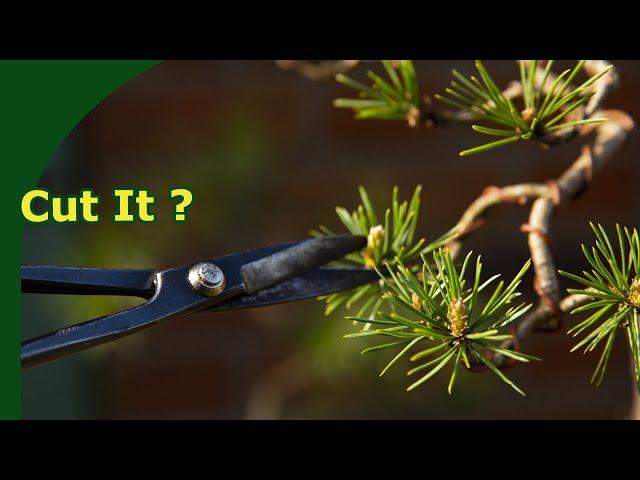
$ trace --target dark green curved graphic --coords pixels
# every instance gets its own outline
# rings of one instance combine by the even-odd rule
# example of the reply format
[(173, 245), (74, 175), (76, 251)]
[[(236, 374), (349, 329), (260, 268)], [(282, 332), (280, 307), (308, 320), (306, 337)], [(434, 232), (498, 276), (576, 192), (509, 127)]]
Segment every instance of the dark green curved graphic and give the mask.
[(2, 390), (0, 397), (0, 418), (20, 418), (20, 374), (19, 351), (20, 325), (20, 297), (18, 284), (23, 222), (19, 207), (20, 198), (25, 191), (34, 186), (47, 163), (60, 143), (91, 109), (126, 81), (158, 63), (156, 61), (0, 61), (0, 99), (2, 140), (0, 144), (5, 188), (2, 193), (5, 223), (3, 227), (1, 266), (4, 275), (0, 276), (4, 314), (0, 323), (0, 383)]

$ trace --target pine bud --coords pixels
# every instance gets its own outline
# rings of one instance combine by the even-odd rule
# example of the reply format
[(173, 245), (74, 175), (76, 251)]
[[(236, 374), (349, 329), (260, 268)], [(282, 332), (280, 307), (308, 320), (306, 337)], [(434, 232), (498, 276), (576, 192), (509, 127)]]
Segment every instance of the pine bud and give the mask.
[(362, 252), (362, 256), (364, 260), (364, 263), (367, 268), (372, 268), (376, 266), (376, 263), (371, 249), (368, 248), (363, 251)]
[[(406, 116), (409, 127), (415, 127), (418, 125), (420, 118), (421, 114), (419, 109), (414, 106), (412, 106), (408, 112)], [(406, 99), (409, 100), (411, 99)]]
[(417, 310), (422, 310), (423, 305), (423, 301), (419, 295), (414, 292), (412, 292), (412, 303), (413, 307)]
[(367, 247), (361, 252), (366, 267), (371, 268), (375, 267), (376, 263), (375, 256), (376, 246), (380, 245), (380, 241), (384, 238), (385, 233), (384, 229), (381, 224), (370, 228), (370, 231), (368, 235), (367, 243)]
[(454, 337), (459, 337), (463, 335), (468, 325), (468, 319), (466, 306), (461, 298), (453, 299), (449, 307), (449, 329)]
[(380, 240), (384, 238), (385, 233), (384, 229), (382, 225), (378, 225), (371, 228), (368, 237), (368, 243), (367, 248), (373, 250)]
[(536, 113), (535, 109), (531, 108), (525, 108), (527, 109), (522, 110), (521, 115), (522, 120), (528, 125), (532, 122), (534, 117), (535, 117)]
[(636, 278), (632, 283), (629, 295), (629, 300), (632, 305), (636, 308), (640, 309), (640, 278)]

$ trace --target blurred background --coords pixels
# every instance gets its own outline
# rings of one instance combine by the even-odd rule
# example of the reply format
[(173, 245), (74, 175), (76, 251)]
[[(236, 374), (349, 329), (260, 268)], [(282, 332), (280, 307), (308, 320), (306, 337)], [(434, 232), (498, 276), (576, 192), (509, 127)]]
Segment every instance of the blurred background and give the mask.
[[(424, 184), (418, 233), (431, 240), (449, 229), (486, 186), (545, 180), (559, 176), (580, 153), (581, 140), (545, 151), (535, 145), (521, 143), (471, 157), (458, 157), (458, 152), (485, 139), (466, 126), (437, 129), (409, 129), (403, 122), (355, 121), (349, 111), (333, 109), (332, 99), (353, 94), (332, 80), (312, 81), (278, 67), (271, 61), (167, 61), (127, 83), (92, 111), (66, 139), (44, 173), (39, 184), (59, 195), (72, 195), (89, 186), (103, 198), (99, 224), (26, 224), (24, 238), (23, 263), (125, 268), (162, 268), (244, 249), (305, 238), (319, 223), (338, 229), (334, 206), (357, 207), (357, 185), (365, 184), (380, 211), (388, 206), (393, 184), (407, 200), (417, 183)], [(24, 371), (23, 376), (23, 418), (100, 419), (548, 419), (603, 419), (627, 417), (633, 397), (626, 341), (620, 334), (604, 382), (598, 389), (588, 381), (599, 357), (568, 352), (574, 341), (563, 332), (536, 335), (524, 343), (523, 352), (543, 357), (543, 362), (514, 367), (508, 373), (529, 395), (523, 399), (492, 374), (463, 372), (451, 397), (446, 392), (447, 375), (438, 376), (424, 387), (407, 394), (406, 362), (379, 379), (378, 375), (390, 353), (359, 355), (367, 340), (341, 338), (356, 328), (339, 314), (323, 317), (323, 303), (308, 301), (254, 310), (182, 317), (125, 339)], [(578, 245), (593, 241), (587, 221), (595, 219), (611, 229), (616, 222), (640, 227), (638, 193), (640, 141), (636, 130), (583, 197), (555, 215), (553, 247), (559, 269), (576, 270), (586, 267)], [(526, 238), (518, 229), (528, 216), (528, 209), (509, 205), (491, 211), (487, 225), (469, 237), (466, 247), (482, 253), (487, 274), (514, 275), (528, 256)], [(138, 300), (107, 297), (68, 297), (23, 295), (23, 339), (137, 304)], [(114, 187), (144, 187), (157, 195), (156, 223), (114, 224), (109, 218)], [(605, 106), (624, 109), (637, 121), (640, 111), (640, 61), (615, 62), (622, 81)], [(416, 61), (421, 90), (431, 95), (447, 87), (451, 67), (471, 75), (472, 61)], [(176, 224), (168, 191), (173, 186), (187, 186), (195, 194), (185, 223)], [(515, 62), (490, 60), (486, 65), (502, 86), (519, 75)], [(533, 302), (530, 273), (522, 288)], [(355, 78), (364, 79), (366, 65), (351, 73)]]

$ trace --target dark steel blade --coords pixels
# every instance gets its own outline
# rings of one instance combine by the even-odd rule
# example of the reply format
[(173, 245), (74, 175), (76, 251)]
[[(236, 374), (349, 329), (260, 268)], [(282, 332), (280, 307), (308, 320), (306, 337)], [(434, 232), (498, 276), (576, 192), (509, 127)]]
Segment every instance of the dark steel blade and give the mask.
[(250, 294), (258, 292), (287, 280), (304, 274), (327, 264), (332, 261), (341, 259), (347, 254), (365, 247), (368, 240), (364, 236), (342, 235), (334, 235), (311, 239), (301, 242), (296, 245), (259, 260), (243, 265), (240, 270), (246, 292)]
[(375, 271), (365, 269), (331, 268), (327, 267), (317, 269), (313, 271), (286, 281), (251, 295), (247, 295), (236, 298), (230, 299), (200, 312), (207, 313), (265, 306), (286, 302), (297, 301), (330, 294), (340, 291), (352, 289), (365, 284), (374, 282), (381, 279)]

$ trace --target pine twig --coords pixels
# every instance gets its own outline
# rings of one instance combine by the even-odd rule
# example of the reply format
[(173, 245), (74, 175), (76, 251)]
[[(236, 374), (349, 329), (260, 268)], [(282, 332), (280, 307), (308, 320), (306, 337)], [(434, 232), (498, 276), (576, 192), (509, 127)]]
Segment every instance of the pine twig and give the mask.
[[(452, 255), (459, 254), (464, 236), (472, 231), (474, 225), (494, 206), (503, 203), (516, 203), (522, 206), (530, 200), (534, 200), (526, 231), (535, 273), (537, 290), (540, 300), (538, 307), (524, 317), (518, 326), (515, 339), (520, 340), (525, 338), (532, 332), (540, 328), (553, 328), (564, 313), (590, 298), (569, 296), (561, 301), (558, 276), (552, 253), (545, 237), (550, 235), (552, 214), (556, 208), (564, 206), (584, 193), (594, 177), (618, 149), (634, 126), (633, 120), (624, 111), (612, 110), (598, 113), (608, 117), (611, 121), (595, 126), (583, 127), (581, 134), (585, 134), (590, 130), (595, 130), (595, 138), (589, 145), (584, 147), (582, 153), (566, 171), (555, 181), (539, 184), (532, 183), (515, 185), (504, 187), (490, 187), (467, 208), (456, 227), (464, 234), (450, 244)], [(505, 365), (504, 357), (496, 356), (494, 363), (499, 366)], [(513, 346), (513, 342), (509, 342), (505, 347)]]
[(321, 61), (299, 60), (276, 60), (276, 65), (283, 70), (293, 70), (305, 77), (311, 80), (324, 80), (332, 78), (339, 73), (345, 73), (353, 69), (358, 66), (361, 60), (327, 60)]

